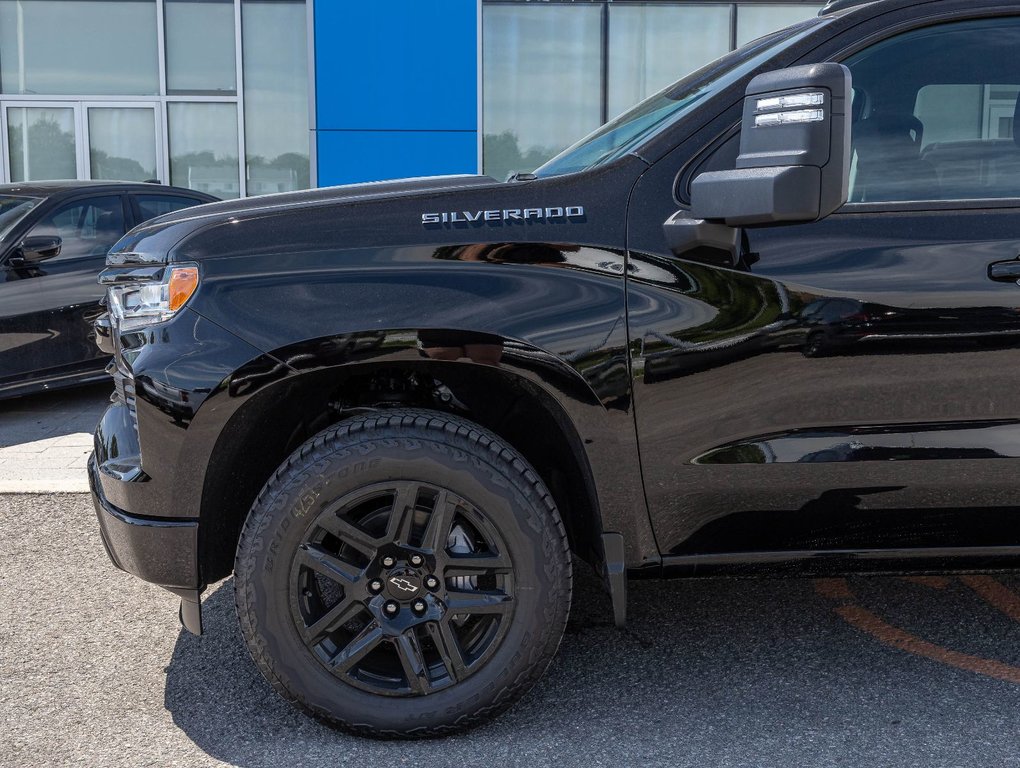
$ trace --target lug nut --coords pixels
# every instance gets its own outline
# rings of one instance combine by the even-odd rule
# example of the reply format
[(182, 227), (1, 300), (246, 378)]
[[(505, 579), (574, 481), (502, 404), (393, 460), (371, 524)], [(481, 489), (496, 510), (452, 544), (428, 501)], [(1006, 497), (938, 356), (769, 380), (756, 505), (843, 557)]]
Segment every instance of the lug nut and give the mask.
[(382, 581), (375, 579), (370, 581), (368, 586), (369, 590), (373, 593), (377, 593), (381, 592), (384, 586)]
[(425, 601), (418, 599), (412, 604), (412, 608), (414, 612), (419, 614), (424, 613), (427, 607)]
[(439, 585), (439, 581), (434, 575), (430, 575), (425, 578), (424, 582), (426, 587), (431, 590), (437, 589)]
[(410, 557), (410, 562), (412, 565), (417, 567), (422, 565), (424, 562), (423, 556), (415, 554)]
[(384, 606), (384, 612), (390, 616), (394, 616), (399, 612), (399, 607), (397, 603), (392, 601), (388, 601)]
[(384, 556), (381, 561), (383, 567), (388, 568), (392, 568), (395, 564), (395, 559), (391, 556)]

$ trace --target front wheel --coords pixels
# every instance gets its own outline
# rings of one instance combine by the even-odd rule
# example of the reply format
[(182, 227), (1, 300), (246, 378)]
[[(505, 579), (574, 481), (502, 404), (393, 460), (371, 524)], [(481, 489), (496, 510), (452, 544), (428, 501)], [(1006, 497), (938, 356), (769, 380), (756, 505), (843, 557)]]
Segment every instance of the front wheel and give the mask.
[(278, 692), (301, 709), (333, 725), (368, 735), (411, 737), (443, 734), (472, 726), (508, 708), (539, 679), (559, 646), (569, 609), (571, 583), (570, 562), (564, 529), (548, 489), (526, 460), (489, 431), (460, 418), (425, 410), (383, 411), (340, 423), (313, 437), (290, 456), (262, 490), (245, 523), (237, 552), (235, 592), (242, 633), (256, 664)]

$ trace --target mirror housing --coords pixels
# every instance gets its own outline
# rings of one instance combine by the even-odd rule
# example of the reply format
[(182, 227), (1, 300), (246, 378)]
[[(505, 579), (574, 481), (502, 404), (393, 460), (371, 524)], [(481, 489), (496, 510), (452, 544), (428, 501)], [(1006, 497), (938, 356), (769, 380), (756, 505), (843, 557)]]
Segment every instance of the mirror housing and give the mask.
[(707, 172), (695, 177), (691, 187), (691, 218), (734, 226), (759, 226), (782, 223), (819, 221), (841, 207), (848, 200), (849, 188), (852, 80), (848, 68), (835, 62), (788, 68), (756, 76), (746, 90), (741, 130), (740, 151), (734, 170)]
[(668, 219), (664, 224), (664, 231), (668, 247), (676, 256), (698, 249), (707, 249), (702, 252), (704, 257), (699, 260), (725, 267), (735, 267), (739, 260), (742, 237), (740, 229), (723, 224), (692, 218), (684, 211), (679, 211)]
[(23, 266), (51, 259), (59, 255), (62, 245), (62, 239), (58, 236), (29, 236), (22, 241), (11, 258), (11, 266)]

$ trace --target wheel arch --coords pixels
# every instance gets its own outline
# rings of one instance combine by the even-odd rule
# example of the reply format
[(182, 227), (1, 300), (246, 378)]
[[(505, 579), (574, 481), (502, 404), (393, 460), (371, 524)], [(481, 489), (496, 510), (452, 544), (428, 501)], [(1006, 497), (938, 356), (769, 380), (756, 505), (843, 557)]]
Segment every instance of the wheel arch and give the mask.
[[(417, 332), (398, 331), (383, 333), (349, 334), (303, 342), (270, 353), (281, 364), (269, 378), (240, 371), (227, 380), (222, 390), (242, 399), (220, 429), (205, 472), (200, 507), (200, 568), (205, 584), (230, 574), (239, 530), (256, 495), (278, 465), (302, 442), (333, 423), (368, 409), (413, 405), (454, 413), (490, 429), (531, 462), (552, 492), (566, 525), (572, 549), (620, 588), (610, 574), (621, 571), (627, 520), (607, 521), (600, 486), (614, 482), (608, 466), (595, 466), (625, 446), (613, 446), (620, 436), (607, 422), (606, 408), (582, 375), (565, 362), (530, 345), (506, 339), (498, 340), (503, 352), (498, 364), (430, 358), (422, 351)], [(643, 503), (640, 512), (634, 507), (628, 516), (637, 527), (648, 526)], [(646, 541), (651, 533), (641, 530), (633, 538)], [(536, 423), (555, 425), (555, 429), (534, 429)]]

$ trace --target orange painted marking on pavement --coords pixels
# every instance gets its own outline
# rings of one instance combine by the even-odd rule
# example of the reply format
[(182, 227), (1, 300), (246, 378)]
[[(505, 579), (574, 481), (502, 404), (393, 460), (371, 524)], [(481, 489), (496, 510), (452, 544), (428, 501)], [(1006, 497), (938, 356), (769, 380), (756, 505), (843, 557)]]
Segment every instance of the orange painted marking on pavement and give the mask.
[(840, 600), (851, 600), (855, 597), (849, 588), (847, 580), (843, 578), (821, 578), (815, 580), (815, 584), (816, 592), (820, 595), (828, 598)]
[(1020, 596), (991, 576), (965, 575), (959, 579), (994, 607), (1015, 621), (1020, 622)]
[(904, 576), (900, 578), (904, 581), (938, 590), (946, 589), (950, 583), (948, 578), (936, 576)]
[(979, 674), (1002, 681), (1020, 685), (1020, 668), (992, 660), (985, 659), (954, 651), (936, 645), (889, 624), (871, 612), (857, 605), (841, 605), (834, 610), (853, 626), (871, 635), (886, 645), (924, 657), (967, 671)]

